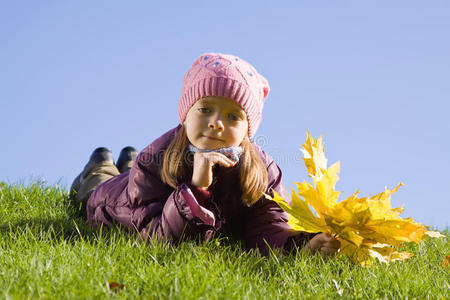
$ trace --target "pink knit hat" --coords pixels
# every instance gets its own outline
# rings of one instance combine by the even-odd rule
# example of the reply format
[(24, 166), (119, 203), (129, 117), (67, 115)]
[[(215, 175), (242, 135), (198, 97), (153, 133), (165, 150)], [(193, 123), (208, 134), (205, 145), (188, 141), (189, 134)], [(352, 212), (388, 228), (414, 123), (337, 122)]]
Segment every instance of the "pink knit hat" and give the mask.
[(261, 121), (263, 105), (265, 100), (269, 94), (270, 88), (266, 79), (261, 75), (247, 62), (235, 56), (217, 53), (208, 53), (197, 58), (184, 77), (182, 92), (178, 107), (178, 117), (182, 125), (189, 110), (197, 100), (209, 96), (213, 96), (226, 97), (235, 100), (243, 109), (247, 115), (249, 127), (248, 136), (252, 137), (255, 133)]

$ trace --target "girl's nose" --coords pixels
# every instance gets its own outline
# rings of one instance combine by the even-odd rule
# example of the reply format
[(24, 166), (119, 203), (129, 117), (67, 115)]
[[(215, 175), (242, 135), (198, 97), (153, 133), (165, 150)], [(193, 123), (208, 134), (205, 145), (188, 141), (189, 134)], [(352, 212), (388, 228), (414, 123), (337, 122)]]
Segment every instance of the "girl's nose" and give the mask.
[(215, 130), (223, 131), (224, 127), (223, 123), (220, 117), (213, 117), (209, 122), (208, 127)]

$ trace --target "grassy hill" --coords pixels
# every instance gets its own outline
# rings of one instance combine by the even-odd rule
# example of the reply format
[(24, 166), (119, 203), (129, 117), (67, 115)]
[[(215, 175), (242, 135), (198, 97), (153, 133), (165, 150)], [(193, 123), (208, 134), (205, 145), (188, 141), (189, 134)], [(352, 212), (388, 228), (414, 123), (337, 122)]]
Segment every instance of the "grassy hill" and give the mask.
[(286, 255), (276, 252), (267, 257), (262, 257), (256, 252), (245, 252), (239, 244), (232, 243), (225, 238), (216, 238), (205, 244), (185, 242), (177, 246), (162, 242), (151, 241), (146, 245), (140, 242), (138, 235), (119, 228), (93, 228), (86, 224), (78, 209), (72, 205), (67, 197), (65, 189), (36, 181), (28, 186), (0, 184), (0, 298), (24, 299), (29, 298), (145, 298), (219, 299), (242, 298), (295, 298), (418, 298), (447, 299), (450, 292), (450, 268), (442, 265), (444, 257), (450, 254), (448, 230), (444, 239), (427, 239), (424, 243), (407, 245), (408, 249), (416, 255), (406, 262), (396, 262), (389, 265), (379, 264), (366, 268), (354, 265), (344, 257), (324, 259), (318, 255)]

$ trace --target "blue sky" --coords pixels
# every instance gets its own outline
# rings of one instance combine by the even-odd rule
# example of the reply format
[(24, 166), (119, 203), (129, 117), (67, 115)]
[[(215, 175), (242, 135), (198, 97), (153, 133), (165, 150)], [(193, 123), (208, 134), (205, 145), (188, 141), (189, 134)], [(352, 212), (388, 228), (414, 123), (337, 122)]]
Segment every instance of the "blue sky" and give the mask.
[(141, 149), (169, 129), (177, 125), (177, 107), (183, 76), (196, 57), (207, 52), (231, 53), (249, 61), (270, 82), (271, 92), (265, 104), (262, 123), (254, 139), (278, 162), (284, 173), (284, 185), (293, 187), (295, 181), (308, 180), (299, 149), (305, 140), (307, 129), (316, 137), (323, 133), (329, 163), (341, 160), (341, 173), (337, 188), (343, 192), (342, 199), (360, 188), (360, 195), (374, 195), (386, 187), (392, 188), (400, 181), (406, 184), (391, 198), (394, 206), (405, 205), (403, 216), (440, 228), (448, 227), (450, 206), (450, 135), (450, 1), (235, 1), (0, 1), (0, 100), (1, 114), (0, 181), (25, 183), (37, 178), (69, 187), (73, 178), (80, 172), (94, 148), (104, 146), (111, 148), (115, 157), (126, 144)]

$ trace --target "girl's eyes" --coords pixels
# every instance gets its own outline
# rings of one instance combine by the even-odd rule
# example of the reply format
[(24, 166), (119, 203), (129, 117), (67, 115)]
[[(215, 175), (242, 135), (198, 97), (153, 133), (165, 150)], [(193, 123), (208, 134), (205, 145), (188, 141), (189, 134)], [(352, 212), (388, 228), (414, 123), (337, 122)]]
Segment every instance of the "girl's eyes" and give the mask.
[[(228, 118), (233, 121), (238, 121), (242, 119), (242, 117), (238, 114), (234, 113), (230, 113), (229, 115), (228, 113)], [(198, 107), (198, 111), (203, 114), (208, 114), (212, 112), (213, 111), (209, 108), (204, 107), (200, 107), (199, 109)]]
[(240, 118), (238, 115), (234, 114), (229, 114), (229, 118), (233, 121), (239, 121), (240, 119)]
[(199, 108), (198, 111), (202, 113), (209, 113), (210, 111), (210, 109), (206, 108)]

